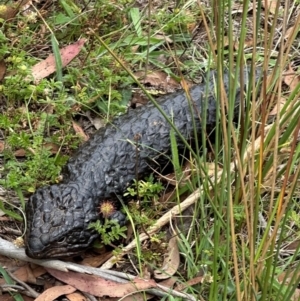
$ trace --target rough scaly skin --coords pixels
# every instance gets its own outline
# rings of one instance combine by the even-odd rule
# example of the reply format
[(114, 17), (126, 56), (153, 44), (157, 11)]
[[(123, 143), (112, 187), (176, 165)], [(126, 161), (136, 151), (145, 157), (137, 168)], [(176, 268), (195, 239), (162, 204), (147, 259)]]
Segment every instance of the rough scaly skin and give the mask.
[[(131, 109), (128, 113), (119, 117), (105, 127), (97, 131), (89, 141), (85, 143), (69, 161), (63, 172), (63, 182), (59, 184), (40, 188), (30, 198), (26, 207), (26, 212), (28, 227), (26, 235), (26, 252), (28, 256), (35, 258), (43, 258), (67, 256), (77, 254), (90, 246), (98, 236), (94, 230), (88, 229), (88, 224), (100, 218), (98, 210), (99, 201), (109, 199), (117, 200), (116, 195), (122, 195), (136, 177), (136, 169), (139, 179), (152, 172), (151, 168), (158, 169), (159, 165), (163, 166), (169, 162), (168, 157), (170, 153), (170, 126), (153, 104), (148, 104), (135, 110)], [(193, 135), (192, 116), (194, 116), (200, 139), (202, 126), (199, 117), (204, 116), (202, 110), (207, 99), (206, 130), (209, 134), (216, 126), (215, 73), (211, 72), (208, 84), (203, 83), (190, 89), (190, 95), (193, 101), (194, 112), (191, 112), (185, 92), (182, 91), (161, 97), (158, 101), (162, 109), (171, 119), (182, 135), (190, 142), (194, 139)], [(238, 107), (240, 100), (240, 88), (237, 87), (235, 116), (238, 116)], [(179, 154), (183, 152), (184, 144), (177, 138)], [(224, 77), (225, 89), (228, 93), (228, 76), (225, 72)], [(248, 74), (245, 70), (244, 82), (247, 83)], [(138, 159), (136, 148), (136, 137), (138, 137)]]

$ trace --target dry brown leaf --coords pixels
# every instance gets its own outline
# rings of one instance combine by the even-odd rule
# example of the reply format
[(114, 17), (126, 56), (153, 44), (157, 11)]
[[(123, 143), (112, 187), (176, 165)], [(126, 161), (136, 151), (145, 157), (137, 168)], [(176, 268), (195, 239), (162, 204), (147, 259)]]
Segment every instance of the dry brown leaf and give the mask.
[[(4, 214), (1, 210), (0, 211), (1, 212), (3, 213), (1, 216), (0, 214), (0, 222), (7, 222), (12, 220), (8, 217), (4, 215)], [(0, 259), (1, 261), (1, 256)]]
[[(52, 154), (56, 154), (58, 151), (59, 150), (59, 146), (57, 144), (51, 143), (46, 143), (42, 146), (49, 150)], [(26, 150), (24, 149), (19, 149), (14, 152), (14, 156), (19, 157), (25, 157), (26, 155)], [(30, 153), (34, 153), (34, 151), (33, 150), (29, 148), (28, 150), (32, 152)], [(1, 151), (1, 143), (0, 145), (0, 153)], [(80, 133), (79, 135), (81, 136)]]
[(0, 82), (2, 81), (5, 75), (6, 71), (6, 65), (4, 59), (0, 61)]
[(32, 279), (34, 283), (36, 283), (36, 279), (42, 275), (43, 275), (47, 272), (44, 267), (37, 265), (30, 265), (30, 267), (28, 267), (28, 281), (30, 282)]
[(57, 154), (57, 153), (59, 150), (59, 145), (58, 145), (54, 143), (45, 143), (44, 142), (43, 147), (47, 149), (53, 154)]
[[(290, 271), (292, 270), (288, 271), (285, 271), (278, 275), (278, 281), (279, 283), (283, 283), (284, 279), (286, 281), (285, 284), (289, 284), (291, 279), (292, 279), (293, 276), (294, 278), (294, 271)], [(295, 277), (296, 280), (299, 277)]]
[(100, 266), (110, 258), (111, 258), (112, 254), (112, 252), (106, 252), (103, 254), (101, 254), (97, 256), (85, 257), (81, 263), (82, 264), (88, 266), (94, 267), (98, 267)]
[(292, 68), (290, 64), (289, 67), (288, 71), (283, 74), (284, 83), (288, 86), (289, 86), (290, 90), (290, 91), (294, 91), (298, 84), (299, 84), (300, 80), (300, 77)]
[(76, 133), (77, 134), (85, 141), (87, 141), (89, 138), (85, 133), (83, 130), (76, 122), (72, 121), (73, 128)]
[(161, 40), (164, 40), (169, 44), (173, 43), (173, 40), (169, 37), (163, 34), (156, 34), (155, 36), (154, 34), (154, 38)]
[(0, 141), (0, 153), (4, 151), (3, 150), (5, 149), (5, 143), (2, 141)]
[(131, 51), (132, 53), (136, 53), (138, 50), (140, 46), (138, 45), (133, 46), (131, 47)]
[(178, 291), (181, 291), (191, 286), (201, 283), (203, 283), (204, 277), (205, 276), (199, 276), (189, 280), (183, 284), (178, 284), (175, 289)]
[(278, 0), (265, 0), (267, 1), (262, 1), (262, 7), (264, 7), (264, 9), (268, 9), (271, 14), (275, 14), (276, 10), (276, 8)]
[(165, 258), (162, 266), (161, 269), (157, 270), (154, 271), (154, 278), (157, 279), (166, 279), (175, 274), (179, 266), (180, 260), (179, 251), (177, 243), (177, 239), (176, 237), (172, 237), (168, 243), (167, 254), (165, 254)]
[(297, 287), (292, 295), (290, 300), (293, 301), (299, 301), (300, 299), (300, 289), (298, 288)]
[(145, 73), (142, 71), (140, 71), (135, 73), (135, 77), (140, 80), (141, 83), (150, 85), (151, 86), (158, 90), (162, 93), (169, 93), (181, 88), (180, 84), (166, 73), (161, 71), (159, 71), (149, 72), (145, 77)]
[(289, 38), (292, 34), (295, 27), (299, 27), (299, 26), (296, 22), (296, 24), (293, 25), (295, 26), (290, 27), (286, 32), (284, 37), (285, 39), (289, 39)]
[(3, 8), (1, 10), (0, 14), (0, 18), (6, 20), (10, 20), (14, 18), (18, 12), (18, 10), (11, 6), (5, 5), (7, 6), (3, 6)]
[[(19, 267), (21, 268), (27, 264), (24, 262), (18, 261), (20, 262), (15, 261), (10, 258), (6, 256), (0, 255), (0, 266), (5, 266), (5, 267), (8, 271), (12, 271)], [(6, 281), (2, 278), (0, 278), (0, 285), (2, 285), (6, 283)], [(1, 221), (2, 223), (2, 219), (1, 217)], [(8, 218), (7, 220), (9, 220)], [(1, 297), (0, 298), (1, 301)], [(11, 219), (10, 220), (11, 222)], [(23, 266), (20, 266), (21, 265)], [(1, 293), (0, 295), (1, 296)]]
[(26, 5), (32, 0), (21, 0), (19, 1), (12, 4), (14, 5), (2, 5), (4, 6), (1, 11), (0, 14), (0, 18), (1, 18), (8, 21), (14, 18), (19, 11)]
[[(245, 41), (244, 46), (244, 48), (248, 48), (253, 46), (254, 45), (254, 41), (252, 38), (251, 40)], [(239, 48), (239, 41), (236, 41), (234, 44), (235, 51), (236, 50), (240, 49)]]
[(284, 250), (295, 251), (299, 248), (300, 240), (295, 240), (297, 241), (294, 241), (288, 244), (284, 247)]
[[(299, 279), (300, 273), (298, 272), (297, 274), (296, 270), (289, 270), (291, 271), (282, 272), (278, 277), (278, 282), (282, 284), (285, 279), (285, 285), (291, 284), (291, 280), (294, 279), (294, 281), (298, 281), (296, 280)], [(299, 301), (300, 299), (300, 289), (296, 288), (290, 300), (295, 301)], [(296, 276), (295, 274), (296, 272)]]
[[(232, 8), (231, 12), (232, 16), (234, 14), (241, 13), (245, 13), (244, 11), (244, 7), (243, 2), (240, 2), (236, 1), (238, 2), (233, 2), (232, 4)], [(253, 10), (253, 6), (254, 4), (257, 8), (257, 4), (256, 3), (252, 4), (251, 2), (251, 5), (248, 5), (247, 13), (248, 12)]]
[(173, 288), (175, 283), (178, 281), (177, 277), (170, 277), (170, 278), (160, 281), (159, 284), (166, 287)]
[(72, 293), (76, 291), (76, 288), (75, 288), (70, 285), (64, 285), (60, 286), (55, 286), (50, 288), (46, 290), (35, 299), (35, 301), (52, 301), (63, 295), (66, 295)]
[[(32, 75), (34, 79), (35, 83), (42, 79), (48, 76), (56, 71), (56, 67), (55, 58), (53, 54), (51, 54), (44, 60), (36, 64), (36, 65), (32, 67)], [(72, 61), (79, 53), (81, 49), (86, 41), (86, 39), (81, 39), (76, 42), (61, 49), (60, 52), (61, 57), (62, 61), (62, 66), (64, 67)]]
[(277, 102), (276, 104), (272, 110), (269, 114), (269, 116), (273, 116), (277, 115), (278, 110), (280, 112), (284, 105), (285, 105), (286, 101), (286, 99), (282, 97), (280, 100), (279, 105), (279, 107)]
[(74, 292), (76, 293), (72, 293), (65, 296), (71, 301), (87, 301), (87, 298), (82, 294), (78, 292)]
[[(30, 267), (29, 269), (28, 265), (24, 265), (18, 269), (13, 273), (15, 277), (24, 282), (29, 282), (29, 277), (34, 279), (35, 282), (35, 277), (31, 277), (32, 275), (31, 271), (30, 273)], [(31, 282), (29, 283), (34, 283), (32, 282)]]
[[(7, 293), (4, 293), (0, 295), (0, 301), (15, 301), (15, 297), (14, 296)], [(25, 295), (21, 296), (23, 297), (24, 301), (34, 301), (34, 299), (26, 296)]]
[(15, 277), (24, 282), (35, 284), (36, 284), (36, 278), (46, 273), (46, 271), (43, 267), (37, 266), (36, 265), (33, 269), (27, 264), (19, 268), (13, 273)]
[(27, 152), (23, 149), (18, 149), (20, 150), (16, 150), (14, 153), (14, 156), (19, 157), (25, 157), (26, 153)]
[(63, 272), (52, 269), (46, 269), (51, 275), (59, 280), (69, 284), (77, 288), (78, 290), (89, 293), (92, 295), (99, 297), (107, 296), (114, 297), (122, 297), (128, 294), (133, 294), (131, 293), (156, 287), (155, 281), (151, 280), (144, 280), (139, 278), (135, 278), (132, 282), (124, 283), (119, 283), (112, 281), (106, 280), (100, 277), (93, 275), (82, 274), (74, 272)]

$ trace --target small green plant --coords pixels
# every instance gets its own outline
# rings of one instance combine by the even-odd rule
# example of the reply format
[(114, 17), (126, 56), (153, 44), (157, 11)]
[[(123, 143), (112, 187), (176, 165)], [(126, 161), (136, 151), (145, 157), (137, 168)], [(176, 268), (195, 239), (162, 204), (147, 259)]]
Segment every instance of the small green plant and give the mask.
[(150, 201), (157, 201), (160, 192), (164, 189), (163, 185), (159, 182), (154, 182), (154, 178), (152, 174), (149, 177), (144, 180), (134, 181), (133, 185), (131, 187), (127, 188), (127, 192), (123, 195), (125, 196), (129, 196), (133, 197), (138, 196), (144, 203), (148, 203)]
[(159, 252), (155, 252), (151, 249), (147, 250), (143, 250), (142, 254), (143, 256), (143, 260), (146, 262), (160, 262), (163, 256), (163, 254)]
[(127, 226), (120, 226), (117, 221), (108, 219), (106, 218), (102, 224), (100, 220), (98, 220), (94, 223), (90, 223), (89, 228), (90, 229), (94, 229), (98, 232), (100, 236), (100, 240), (104, 245), (108, 245), (115, 241), (120, 239), (121, 237), (126, 238), (125, 230), (126, 231), (127, 230)]
[(130, 209), (130, 215), (134, 221), (134, 225), (136, 226), (141, 225), (144, 227), (142, 228), (147, 228), (153, 225), (155, 221), (155, 216), (156, 212), (154, 212), (155, 210), (149, 206), (148, 210), (141, 210), (141, 206), (136, 202), (132, 202), (134, 203), (130, 203), (129, 211)]

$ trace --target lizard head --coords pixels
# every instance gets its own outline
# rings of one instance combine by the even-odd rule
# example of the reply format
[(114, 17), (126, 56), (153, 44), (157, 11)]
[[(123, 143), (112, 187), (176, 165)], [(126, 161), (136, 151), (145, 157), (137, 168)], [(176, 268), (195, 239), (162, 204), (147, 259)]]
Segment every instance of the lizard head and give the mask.
[(36, 258), (48, 258), (70, 256), (77, 254), (89, 247), (98, 236), (95, 230), (88, 229), (88, 225), (99, 218), (94, 205), (95, 200), (91, 197), (83, 197), (77, 184), (60, 184), (39, 188), (30, 198), (26, 206), (27, 229), (25, 241), (26, 247), (26, 253), (29, 257)]

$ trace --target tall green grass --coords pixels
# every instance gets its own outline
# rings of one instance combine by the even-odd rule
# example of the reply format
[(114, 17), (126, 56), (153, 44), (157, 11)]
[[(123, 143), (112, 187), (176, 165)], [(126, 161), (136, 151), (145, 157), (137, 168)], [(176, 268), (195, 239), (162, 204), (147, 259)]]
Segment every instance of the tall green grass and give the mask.
[[(184, 234), (178, 228), (178, 242), (182, 255), (185, 271), (181, 279), (182, 283), (202, 274), (204, 280), (202, 284), (187, 288), (187, 292), (202, 300), (292, 300), (299, 280), (299, 264), (297, 260), (298, 245), (293, 255), (284, 256), (282, 250), (283, 244), (297, 239), (297, 230), (292, 230), (292, 212), (298, 212), (299, 186), (299, 146), (298, 140), (300, 114), (299, 103), (299, 87), (291, 92), (283, 108), (279, 110), (273, 123), (268, 122), (269, 113), (274, 106), (279, 105), (282, 93), (282, 74), (288, 63), (288, 54), (296, 36), (296, 32), (287, 40), (282, 39), (279, 44), (274, 42), (278, 18), (282, 16), (283, 35), (287, 28), (290, 5), (286, 5), (279, 10), (280, 1), (272, 15), (262, 7), (262, 1), (245, 1), (241, 3), (242, 10), (238, 14), (234, 13), (236, 3), (231, 1), (220, 2), (211, 0), (211, 9), (207, 9), (202, 2), (186, 1), (177, 7), (183, 15), (190, 6), (196, 6), (202, 23), (206, 29), (207, 38), (206, 51), (208, 55), (206, 69), (216, 69), (215, 92), (217, 103), (217, 121), (212, 149), (199, 141), (198, 147), (192, 149), (188, 141), (184, 141), (190, 152), (191, 164), (196, 167), (192, 173), (192, 179), (187, 185), (191, 193), (199, 189), (200, 195), (195, 202), (190, 232)], [(172, 124), (172, 120), (168, 120), (173, 127), (171, 135), (173, 164), (175, 168), (177, 179), (182, 178), (175, 136), (185, 139)], [(236, 88), (245, 84), (249, 87), (242, 97), (238, 124), (232, 122), (236, 114), (234, 109)], [(102, 38), (96, 36), (102, 45), (128, 73), (135, 80), (134, 76), (114, 51)], [(132, 10), (131, 15), (136, 32), (141, 37), (142, 17), (136, 10)], [(228, 95), (224, 87), (223, 76), (224, 69), (231, 73)], [(261, 81), (255, 81), (255, 70), (258, 66), (261, 70)], [(278, 57), (274, 60), (272, 56), (274, 45), (279, 45)], [(204, 126), (200, 141), (207, 141), (207, 133)], [(249, 70), (250, 78), (244, 78), (243, 70), (246, 66)], [(153, 58), (148, 48), (146, 62), (152, 62)], [(149, 99), (160, 109), (159, 104), (148, 94)], [(288, 149), (288, 153), (282, 160), (282, 149)], [(176, 50), (170, 48), (170, 54), (176, 58)], [(201, 117), (204, 125), (207, 118), (205, 114)], [(177, 192), (178, 204), (183, 200)], [(208, 152), (212, 157), (212, 162), (208, 162)], [(270, 16), (272, 21), (270, 27), (267, 21)], [(143, 91), (147, 94), (143, 86), (137, 82)], [(149, 28), (145, 27), (144, 32), (150, 32)], [(169, 25), (163, 24), (161, 30)], [(209, 169), (214, 166), (213, 174)], [(249, 46), (249, 35), (252, 41)]]
[[(188, 186), (195, 190), (201, 188), (202, 193), (196, 202), (191, 230), (186, 237), (179, 232), (179, 244), (186, 269), (186, 274), (182, 276), (182, 280), (190, 280), (204, 272), (204, 282), (201, 286), (191, 287), (186, 291), (206, 300), (290, 300), (294, 295), (299, 279), (299, 264), (297, 260), (298, 245), (293, 256), (284, 256), (282, 250), (283, 242), (297, 240), (297, 232), (290, 230), (291, 212), (299, 211), (296, 200), (299, 199), (299, 154), (300, 146), (297, 142), (299, 130), (299, 87), (291, 92), (284, 107), (278, 112), (274, 122), (267, 125), (268, 115), (272, 108), (280, 103), (282, 92), (282, 73), (289, 62), (287, 53), (291, 48), (296, 32), (287, 41), (281, 40), (277, 60), (271, 59), (279, 14), (283, 15), (284, 30), (287, 29), (289, 6), (285, 6), (283, 12), (279, 10), (279, 1), (274, 14), (270, 17), (267, 10), (263, 10), (261, 1), (242, 1), (243, 8), (238, 22), (240, 29), (238, 36), (236, 30), (236, 23), (232, 1), (218, 2), (212, 1), (211, 14), (207, 15), (207, 9), (199, 2), (198, 8), (207, 32), (208, 47), (210, 55), (211, 67), (217, 70), (215, 89), (218, 110), (213, 149), (214, 176), (209, 179), (207, 156), (208, 150), (204, 144), (195, 150), (191, 150), (191, 155), (195, 160), (197, 171), (194, 182)], [(245, 84), (249, 87), (242, 99), (240, 117), (238, 125), (233, 123), (236, 86)], [(228, 96), (224, 88), (223, 72), (226, 68), (231, 75)], [(254, 70), (259, 66), (262, 71), (262, 81), (256, 84)], [(286, 146), (290, 153), (282, 160), (278, 160), (282, 155), (281, 151)], [(248, 79), (243, 77), (243, 69), (247, 66), (251, 75)], [(178, 171), (178, 154), (173, 151), (174, 164)], [(204, 128), (201, 141), (206, 141), (207, 135)], [(182, 10), (193, 3), (188, 1), (182, 6)], [(246, 46), (250, 35), (253, 47)], [(271, 29), (267, 23), (268, 17), (272, 18)], [(176, 139), (171, 139), (174, 150), (176, 146)], [(271, 187), (265, 187), (267, 181), (271, 182)], [(207, 116), (203, 115), (202, 119), (204, 124)], [(252, 14), (246, 7), (252, 7)], [(252, 21), (248, 28), (249, 16)], [(292, 174), (294, 180), (288, 181)]]
[[(299, 264), (297, 260), (298, 246), (293, 256), (284, 258), (281, 250), (283, 242), (297, 240), (297, 233), (288, 238), (291, 221), (291, 211), (299, 209), (295, 201), (300, 196), (296, 191), (299, 184), (299, 143), (297, 142), (300, 124), (299, 95), (299, 86), (291, 93), (283, 109), (278, 111), (275, 122), (267, 126), (268, 113), (274, 105), (279, 105), (282, 93), (282, 73), (289, 62), (287, 52), (293, 42), (294, 35), (287, 41), (281, 40), (278, 57), (275, 64), (270, 61), (277, 18), (279, 17), (278, 2), (276, 11), (272, 18), (273, 22), (270, 31), (267, 25), (268, 14), (266, 10), (262, 11), (260, 0), (253, 3), (243, 0), (243, 7), (253, 6), (252, 42), (254, 46), (251, 52), (245, 48), (247, 27), (245, 23), (250, 14), (244, 8), (241, 18), (241, 30), (238, 38), (234, 33), (232, 2), (213, 2), (212, 14), (213, 26), (206, 28), (212, 42), (214, 33), (216, 37), (216, 51), (211, 41), (210, 46), (218, 73), (216, 85), (216, 93), (220, 109), (216, 130), (217, 138), (214, 148), (215, 164), (222, 166), (223, 174), (212, 186), (207, 185), (211, 191), (210, 202), (214, 204), (211, 211), (205, 200), (199, 202), (208, 209), (203, 217), (203, 208), (195, 212), (195, 217), (199, 222), (199, 229), (195, 229), (195, 237), (199, 236), (199, 247), (195, 248), (199, 262), (209, 261), (213, 280), (206, 296), (209, 300), (290, 300), (295, 292), (299, 278)], [(245, 95), (245, 107), (237, 130), (232, 123), (235, 87), (244, 80), (239, 72), (247, 62), (245, 51), (253, 68), (260, 64), (257, 60), (257, 56), (264, 58), (262, 65), (264, 76), (260, 96), (256, 96), (254, 86)], [(227, 99), (223, 89), (222, 71), (227, 68), (233, 74)], [(285, 5), (282, 22), (285, 30), (287, 29), (289, 6)], [(283, 161), (278, 158), (283, 155), (280, 150), (288, 146), (289, 153)], [(267, 190), (264, 185), (271, 172), (271, 185)], [(257, 34), (262, 25), (261, 20), (265, 20), (265, 29), (261, 35)], [(225, 35), (229, 50), (224, 55)], [(284, 280), (279, 280), (283, 273), (287, 273)], [(238, 50), (234, 48), (238, 39)], [(260, 53), (256, 50), (256, 46), (260, 46)], [(266, 74), (271, 74), (267, 82)], [(202, 18), (207, 18), (203, 11)], [(228, 116), (224, 115), (227, 107)], [(293, 181), (288, 179), (293, 174)], [(201, 12), (205, 9), (199, 5)], [(191, 253), (184, 249), (185, 254)], [(216, 168), (215, 179), (218, 176)], [(192, 272), (189, 277), (195, 276)]]

